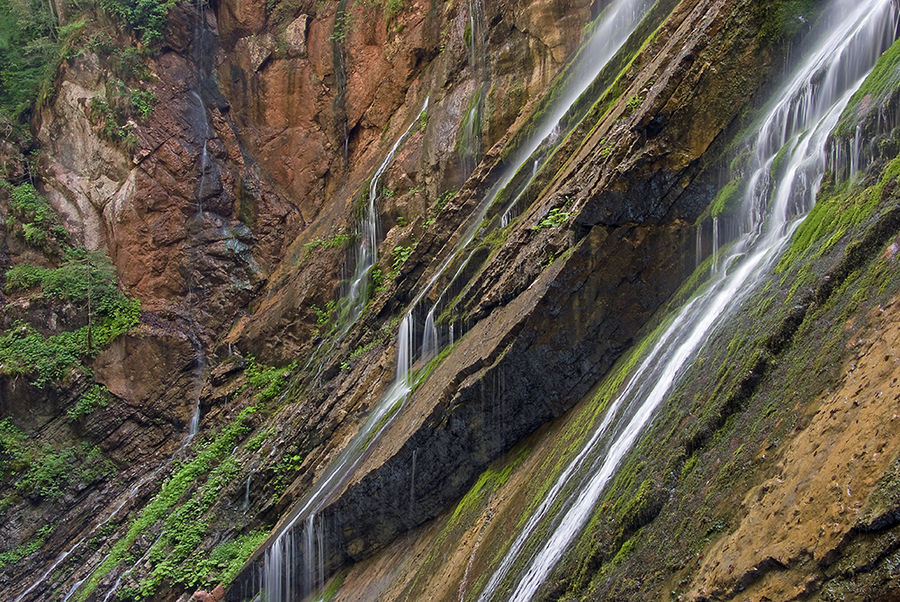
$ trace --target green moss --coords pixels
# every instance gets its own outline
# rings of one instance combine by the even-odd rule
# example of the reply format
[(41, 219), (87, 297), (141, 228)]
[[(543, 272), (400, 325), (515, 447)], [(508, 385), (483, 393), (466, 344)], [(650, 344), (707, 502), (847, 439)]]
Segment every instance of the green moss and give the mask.
[(792, 39), (813, 19), (818, 7), (814, 0), (778, 0), (769, 3), (762, 8), (764, 20), (759, 32), (759, 37), (770, 44)]
[(625, 558), (631, 554), (636, 542), (636, 538), (631, 538), (623, 543), (607, 567), (605, 567), (606, 571), (611, 570), (623, 562)]
[(696, 465), (698, 460), (697, 454), (696, 452), (690, 456), (690, 457), (684, 464), (681, 471), (680, 475), (680, 479), (683, 480), (690, 474)]
[[(196, 457), (176, 471), (162, 486), (158, 494), (140, 512), (133, 520), (124, 536), (114, 543), (106, 559), (95, 570), (74, 595), (73, 599), (80, 602), (86, 600), (95, 590), (104, 577), (129, 557), (129, 552), (139, 537), (148, 533), (160, 521), (170, 520), (169, 534), (181, 527), (187, 530), (183, 535), (172, 536), (167, 542), (174, 544), (170, 560), (161, 559), (148, 582), (141, 585), (140, 594), (144, 595), (156, 587), (162, 578), (182, 579), (187, 573), (181, 573), (179, 560), (191, 543), (197, 541), (198, 533), (206, 528), (205, 523), (195, 517), (202, 515), (202, 506), (209, 507), (224, 484), (236, 474), (235, 460), (231, 453), (235, 446), (249, 431), (248, 421), (258, 410), (258, 406), (250, 406), (241, 411), (235, 419), (218, 433), (198, 452)], [(194, 496), (183, 502), (185, 494), (199, 483), (208, 483), (199, 496)], [(168, 519), (171, 515), (178, 518)]]
[(834, 246), (849, 230), (858, 226), (873, 216), (879, 207), (886, 187), (896, 182), (900, 174), (900, 157), (896, 157), (885, 167), (878, 182), (866, 188), (862, 188), (846, 184), (836, 190), (823, 190), (816, 204), (794, 234), (791, 245), (778, 264), (777, 271), (781, 273), (804, 257), (808, 256), (815, 248), (815, 256), (821, 256)]
[(55, 524), (48, 524), (37, 531), (28, 541), (5, 552), (0, 553), (0, 571), (8, 566), (13, 565), (30, 556), (43, 546), (46, 540), (54, 530), (56, 526)]
[(742, 198), (741, 180), (736, 179), (731, 181), (723, 187), (721, 189), (711, 204), (710, 213), (712, 217), (734, 213), (740, 206)]
[(340, 573), (332, 578), (327, 587), (317, 596), (313, 598), (313, 602), (330, 602), (335, 599), (343, 584), (347, 573)]
[(258, 362), (252, 355), (247, 358), (247, 365), (245, 372), (248, 384), (256, 390), (256, 398), (261, 404), (280, 396), (287, 386), (289, 378), (296, 368), (297, 362), (295, 361), (284, 367), (266, 366)]
[(463, 497), (457, 505), (449, 521), (449, 525), (459, 524), (463, 516), (470, 517), (480, 508), (482, 502), (487, 494), (495, 492), (506, 483), (513, 472), (523, 462), (530, 452), (529, 447), (521, 447), (509, 461), (501, 465), (491, 466), (480, 475), (476, 482)]
[(867, 105), (879, 104), (900, 85), (900, 40), (898, 40), (882, 55), (867, 78), (851, 98), (841, 117), (838, 125), (835, 130), (836, 137), (846, 138), (852, 136), (860, 111), (861, 104), (865, 98), (875, 101)]

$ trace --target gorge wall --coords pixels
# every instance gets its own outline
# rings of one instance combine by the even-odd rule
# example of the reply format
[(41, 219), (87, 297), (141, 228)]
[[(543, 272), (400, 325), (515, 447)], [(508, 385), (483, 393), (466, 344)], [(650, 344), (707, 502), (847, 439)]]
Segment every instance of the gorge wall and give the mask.
[[(270, 581), (274, 551), (314, 498), (311, 526), (289, 541), (295, 569), (277, 577), (282, 600), (318, 590), (324, 599), (473, 599), (482, 594), (513, 539), (672, 311), (695, 295), (740, 224), (730, 195), (749, 160), (742, 144), (773, 93), (816, 37), (827, 2), (725, 0), (329, 1), (224, 1), (169, 4), (160, 40), (119, 20), (105, 4), (54, 9), (60, 26), (77, 22), (46, 93), (30, 113), (30, 136), (10, 129), (2, 141), (3, 289), (0, 349), (0, 592), (9, 600), (189, 600), (193, 591), (224, 586), (226, 600), (252, 599)], [(541, 599), (891, 599), (898, 590), (897, 528), (896, 329), (898, 51), (891, 43), (831, 136), (833, 157), (815, 206), (772, 276), (713, 334), (619, 468), (588, 522), (538, 591)], [(621, 8), (620, 40), (599, 60), (591, 43)], [(358, 306), (348, 301), (363, 257), (370, 257)], [(378, 246), (363, 253), (368, 204)]]

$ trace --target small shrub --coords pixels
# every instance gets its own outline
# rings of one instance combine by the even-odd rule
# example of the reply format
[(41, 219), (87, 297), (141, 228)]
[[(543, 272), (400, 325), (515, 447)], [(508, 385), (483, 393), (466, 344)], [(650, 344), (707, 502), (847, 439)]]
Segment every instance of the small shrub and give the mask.
[(167, 24), (167, 16), (169, 9), (176, 4), (176, 0), (100, 0), (100, 5), (102, 9), (128, 27), (143, 42), (153, 45), (158, 43), (162, 40)]
[(63, 243), (66, 237), (65, 231), (60, 225), (57, 215), (50, 205), (48, 199), (37, 191), (34, 186), (28, 183), (11, 188), (9, 198), (9, 213), (6, 224), (8, 230), (21, 237), (30, 245), (47, 250), (52, 243)]
[(398, 272), (400, 268), (409, 258), (413, 250), (413, 246), (402, 246), (398, 245), (393, 249), (392, 258), (392, 269), (394, 272)]
[(543, 220), (536, 225), (532, 226), (532, 230), (539, 231), (546, 229), (546, 228), (557, 227), (566, 222), (570, 217), (572, 213), (563, 211), (561, 208), (553, 208)]
[(42, 547), (46, 540), (55, 528), (55, 524), (48, 524), (43, 527), (34, 534), (30, 540), (18, 546), (0, 554), (0, 571), (7, 566), (15, 564), (33, 554)]
[(79, 420), (91, 414), (98, 409), (108, 407), (111, 397), (109, 391), (102, 385), (98, 384), (94, 384), (86, 393), (81, 396), (74, 406), (68, 409), (67, 413), (70, 418), (74, 420)]
[(282, 393), (287, 385), (287, 379), (296, 368), (296, 361), (284, 367), (266, 366), (256, 361), (255, 357), (249, 356), (245, 372), (248, 384), (257, 391), (257, 400), (261, 403), (274, 399)]

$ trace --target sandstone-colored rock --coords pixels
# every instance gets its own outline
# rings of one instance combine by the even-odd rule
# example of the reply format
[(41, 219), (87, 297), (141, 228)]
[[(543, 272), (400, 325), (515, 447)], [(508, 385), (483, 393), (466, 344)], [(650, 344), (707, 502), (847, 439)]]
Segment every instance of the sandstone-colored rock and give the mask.
[(305, 14), (301, 14), (285, 28), (284, 35), (284, 39), (289, 57), (293, 58), (304, 57), (307, 53), (307, 28), (310, 20), (310, 16)]
[(260, 70), (261, 66), (270, 58), (275, 47), (275, 38), (270, 34), (264, 34), (259, 36), (255, 35), (246, 37), (239, 40), (235, 48), (239, 52), (243, 52), (247, 53), (251, 70), (255, 72)]

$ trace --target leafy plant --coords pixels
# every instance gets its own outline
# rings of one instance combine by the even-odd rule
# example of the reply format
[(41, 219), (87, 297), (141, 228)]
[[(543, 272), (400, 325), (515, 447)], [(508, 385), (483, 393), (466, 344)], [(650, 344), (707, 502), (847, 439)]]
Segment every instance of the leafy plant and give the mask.
[(332, 33), (329, 38), (332, 42), (341, 43), (343, 42), (350, 31), (352, 23), (351, 20), (352, 16), (350, 12), (345, 10), (341, 10), (336, 14)]
[(435, 205), (438, 212), (442, 211), (449, 201), (456, 195), (456, 191), (447, 190), (435, 200)]
[(249, 356), (245, 373), (249, 385), (257, 391), (257, 400), (261, 403), (274, 399), (282, 393), (287, 385), (287, 379), (296, 368), (296, 361), (284, 367), (266, 366), (258, 362), (254, 357)]
[(385, 279), (383, 273), (381, 269), (377, 267), (373, 267), (370, 272), (371, 281), (374, 290), (380, 290), (383, 288)]
[(398, 245), (393, 249), (392, 258), (392, 269), (394, 272), (398, 272), (400, 268), (409, 258), (413, 250), (413, 246), (404, 246)]
[(169, 9), (176, 5), (176, 0), (100, 0), (99, 4), (107, 13), (115, 17), (132, 31), (143, 42), (151, 45), (159, 43), (162, 39), (167, 25), (167, 16)]
[(54, 530), (56, 525), (54, 524), (48, 524), (41, 528), (32, 536), (30, 540), (5, 552), (0, 553), (0, 570), (10, 565), (15, 564), (21, 560), (33, 554), (42, 547), (45, 541)]
[(30, 245), (47, 250), (51, 247), (52, 243), (63, 243), (67, 237), (66, 231), (60, 224), (57, 216), (46, 197), (40, 194), (31, 183), (24, 183), (15, 187), (6, 186), (10, 190), (9, 197), (9, 207), (10, 211), (6, 222), (7, 230), (21, 237)]
[(286, 452), (279, 463), (272, 468), (275, 475), (273, 482), (274, 497), (276, 498), (281, 495), (290, 483), (290, 479), (302, 466), (305, 457), (299, 453), (296, 446), (292, 446)]
[(557, 227), (566, 222), (570, 217), (572, 213), (563, 211), (561, 208), (554, 208), (549, 211), (548, 215), (537, 224), (531, 227), (533, 231), (540, 231), (546, 229), (546, 228)]
[(34, 266), (18, 266), (7, 272), (7, 291), (40, 287), (42, 296), (79, 304), (87, 309), (87, 324), (77, 329), (46, 337), (29, 324), (21, 321), (5, 332), (0, 333), (0, 371), (6, 374), (27, 374), (35, 377), (34, 384), (41, 387), (49, 382), (63, 380), (73, 371), (87, 374), (87, 370), (81, 363), (82, 358), (88, 358), (139, 323), (141, 306), (138, 301), (123, 294), (116, 285), (114, 270), (109, 259), (102, 252), (89, 252), (83, 249), (69, 249), (66, 261), (57, 269), (47, 269)]
[(0, 4), (0, 112), (14, 122), (22, 120), (25, 114), (34, 103), (46, 81), (55, 74), (58, 33), (54, 16), (50, 11), (48, 3), (37, 0), (6, 0)]
[(639, 95), (635, 95), (626, 100), (626, 108), (629, 113), (633, 112), (638, 109), (645, 99)]
[[(73, 600), (82, 601), (90, 596), (104, 577), (114, 568), (128, 558), (128, 552), (138, 539), (160, 521), (166, 521), (169, 534), (180, 528), (186, 528), (184, 536), (174, 535), (166, 541), (166, 546), (157, 545), (153, 557), (156, 563), (149, 579), (138, 586), (135, 597), (150, 598), (163, 578), (188, 585), (195, 585), (206, 578), (193, 570), (202, 559), (184, 555), (191, 546), (201, 528), (206, 530), (206, 524), (202, 519), (203, 514), (218, 496), (228, 479), (233, 479), (236, 472), (236, 461), (230, 455), (233, 449), (250, 430), (248, 420), (259, 410), (259, 406), (250, 406), (241, 411), (233, 422), (228, 424), (199, 451), (194, 459), (180, 468), (164, 483), (155, 497), (134, 519), (124, 537), (115, 542), (106, 558), (73, 596)], [(204, 484), (198, 496), (192, 496), (185, 504), (179, 505), (186, 492), (199, 483)], [(185, 505), (186, 510), (172, 510)], [(171, 554), (161, 554), (168, 549)], [(169, 516), (178, 516), (169, 521)]]
[(111, 395), (105, 386), (96, 383), (86, 392), (85, 392), (73, 406), (67, 410), (68, 416), (74, 420), (79, 420), (86, 416), (91, 414), (98, 409), (107, 407), (111, 399)]

